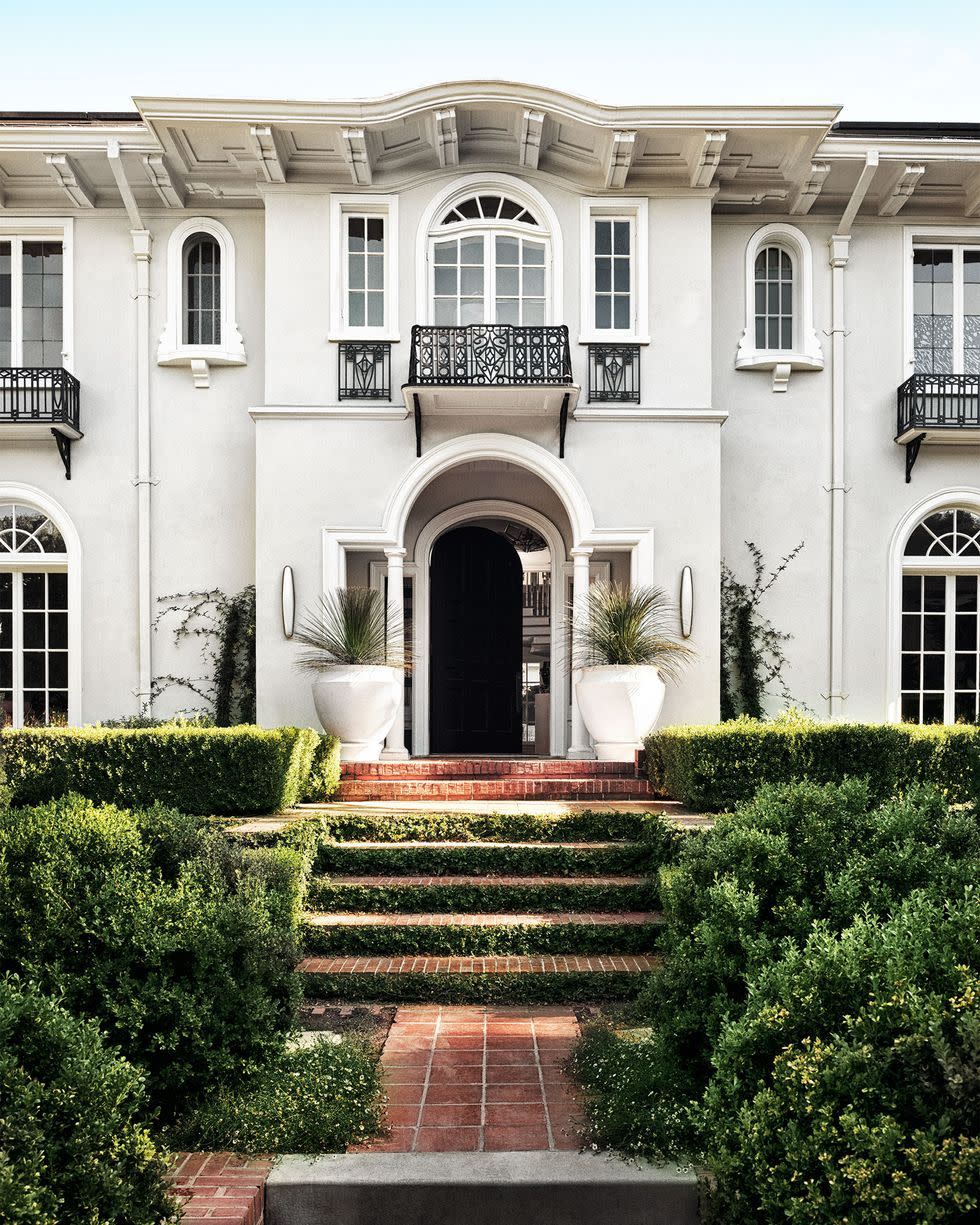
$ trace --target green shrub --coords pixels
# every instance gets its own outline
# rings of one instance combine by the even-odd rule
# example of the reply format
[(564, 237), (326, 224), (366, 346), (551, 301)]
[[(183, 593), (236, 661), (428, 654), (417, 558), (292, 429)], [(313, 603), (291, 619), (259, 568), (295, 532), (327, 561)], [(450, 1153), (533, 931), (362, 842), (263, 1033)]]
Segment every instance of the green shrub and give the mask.
[(233, 1086), (219, 1088), (178, 1123), (170, 1138), (174, 1146), (189, 1150), (232, 1151), (247, 1153), (309, 1153), (338, 1152), (379, 1132), (383, 1113), (383, 1096), (377, 1057), (363, 1041), (347, 1038), (337, 1045), (321, 1042), (313, 1048), (279, 1052), (263, 1064), (251, 1066)]
[(915, 1225), (973, 1219), (980, 1208), (980, 986), (976, 960), (980, 939), (980, 900), (975, 893), (948, 907), (917, 894), (887, 922), (862, 916), (839, 936), (817, 930), (803, 949), (790, 948), (783, 959), (762, 970), (752, 987), (745, 1014), (723, 1029), (714, 1056), (715, 1073), (704, 1103), (721, 1218), (732, 1225), (768, 1220), (827, 1225), (849, 1220), (869, 1225)]
[(234, 847), (218, 835), (189, 829), (187, 817), (158, 808), (147, 814), (121, 812), (74, 796), (41, 807), (11, 810), (0, 827), (0, 969), (14, 971), (63, 996), (70, 1010), (99, 1020), (109, 1040), (146, 1073), (151, 1100), (165, 1117), (181, 1109), (186, 1100), (237, 1073), (243, 1062), (265, 1056), (292, 1021), (299, 988), (295, 980), (304, 862), (299, 854), (284, 848), (257, 851)]
[[(724, 1023), (743, 1012), (751, 977), (783, 954), (788, 945), (802, 946), (817, 921), (839, 932), (866, 906), (872, 914), (889, 915), (912, 890), (923, 889), (939, 900), (975, 880), (980, 861), (980, 829), (972, 813), (950, 811), (940, 795), (919, 791), (876, 808), (869, 807), (866, 784), (853, 780), (838, 786), (797, 785), (761, 788), (753, 801), (719, 820), (715, 828), (684, 840), (676, 866), (661, 874), (665, 923), (659, 949), (666, 955), (663, 970), (649, 977), (639, 1007), (653, 1028), (650, 1037), (623, 1050), (606, 1043), (601, 1064), (584, 1056), (579, 1065), (594, 1097), (592, 1116), (622, 1148), (673, 1155), (699, 1154), (703, 1143), (696, 1106), (710, 1075), (712, 1050)], [(617, 1081), (635, 1109), (607, 1100)]]
[(13, 980), (0, 979), (0, 1219), (13, 1225), (57, 1225), (66, 1221), (150, 1225), (177, 1220), (176, 1204), (167, 1195), (165, 1164), (139, 1120), (146, 1110), (141, 1076), (125, 1060), (107, 1049), (95, 1024), (75, 1018), (54, 1002)]
[(310, 773), (302, 797), (306, 802), (318, 802), (327, 800), (337, 791), (340, 781), (340, 740), (333, 736), (325, 734), (319, 736), (317, 745), (314, 751)]
[(980, 728), (921, 728), (899, 724), (821, 723), (791, 714), (770, 722), (741, 718), (717, 725), (667, 728), (652, 734), (645, 743), (648, 774), (657, 790), (699, 811), (725, 811), (750, 798), (761, 784), (798, 782), (833, 783), (854, 777), (866, 780), (872, 800), (883, 801), (918, 783), (934, 783), (951, 802), (980, 803)]
[(185, 724), (146, 729), (64, 728), (5, 730), (1, 733), (13, 803), (20, 805), (42, 803), (73, 791), (95, 801), (142, 809), (158, 802), (194, 814), (230, 814), (278, 811), (296, 804), (305, 791), (318, 738), (311, 729), (285, 728), (267, 730), (252, 726), (205, 728)]

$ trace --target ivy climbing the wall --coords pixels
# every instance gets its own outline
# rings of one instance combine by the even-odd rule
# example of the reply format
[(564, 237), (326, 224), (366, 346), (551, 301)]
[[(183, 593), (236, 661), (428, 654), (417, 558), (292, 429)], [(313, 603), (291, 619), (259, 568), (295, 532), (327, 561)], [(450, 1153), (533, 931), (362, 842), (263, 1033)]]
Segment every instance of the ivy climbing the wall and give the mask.
[(231, 597), (218, 589), (160, 597), (161, 611), (153, 624), (158, 630), (163, 623), (171, 624), (174, 644), (196, 639), (200, 641), (202, 674), (195, 677), (165, 675), (153, 679), (153, 698), (172, 688), (188, 690), (205, 705), (203, 710), (219, 727), (254, 722), (256, 714), (255, 632), (255, 586), (250, 585)]
[(777, 696), (787, 705), (794, 704), (784, 674), (787, 663), (784, 647), (792, 635), (778, 630), (761, 610), (761, 601), (804, 547), (802, 541), (769, 571), (762, 553), (754, 543), (746, 541), (752, 564), (752, 578), (747, 582), (741, 581), (726, 562), (721, 565), (721, 716), (725, 721), (744, 714), (757, 719), (764, 716), (764, 700), (766, 696)]

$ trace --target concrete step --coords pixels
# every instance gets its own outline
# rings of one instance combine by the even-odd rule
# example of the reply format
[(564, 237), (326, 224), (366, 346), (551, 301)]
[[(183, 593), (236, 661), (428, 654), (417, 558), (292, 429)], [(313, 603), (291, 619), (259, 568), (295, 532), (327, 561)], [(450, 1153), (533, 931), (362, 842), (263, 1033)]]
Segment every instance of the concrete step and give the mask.
[(335, 800), (344, 803), (370, 801), (383, 801), (394, 804), (410, 801), (559, 800), (590, 799), (600, 806), (608, 800), (655, 797), (649, 780), (632, 777), (609, 775), (593, 777), (551, 775), (537, 775), (525, 777), (413, 778), (384, 777), (374, 778), (342, 778)]
[(443, 913), (391, 914), (352, 912), (323, 913), (319, 912), (307, 912), (303, 919), (307, 925), (320, 928), (341, 927), (461, 927), (551, 926), (658, 925), (662, 923), (662, 914), (654, 911), (644, 912), (602, 912), (576, 913), (548, 912), (529, 914), (447, 914)]
[(424, 758), (370, 762), (345, 762), (341, 764), (341, 778), (418, 779), (442, 778), (447, 779), (522, 777), (637, 777), (637, 770), (635, 761), (611, 762), (549, 758)]
[(390, 1222), (408, 1225), (499, 1225), (504, 1221), (534, 1222), (538, 1225), (593, 1225), (599, 1221), (627, 1225), (696, 1225), (699, 1219), (699, 1189), (695, 1173), (681, 1167), (629, 1163), (607, 1155), (565, 1152), (479, 1153), (366, 1153), (282, 1158), (271, 1173), (266, 1190), (266, 1225), (378, 1225)]

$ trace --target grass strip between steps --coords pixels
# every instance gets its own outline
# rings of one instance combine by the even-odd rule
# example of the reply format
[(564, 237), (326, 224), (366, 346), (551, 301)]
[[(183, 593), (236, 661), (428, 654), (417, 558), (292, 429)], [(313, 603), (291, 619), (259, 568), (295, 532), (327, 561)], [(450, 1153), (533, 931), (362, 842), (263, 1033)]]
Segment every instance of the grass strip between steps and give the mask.
[(552, 974), (515, 973), (457, 974), (414, 974), (410, 973), (378, 974), (301, 974), (306, 999), (342, 999), (346, 1001), (362, 1001), (458, 1003), (527, 1003), (554, 1004), (578, 1001), (633, 999), (648, 981), (645, 973), (620, 973), (564, 972)]
[(306, 898), (307, 910), (388, 913), (501, 913), (646, 911), (659, 909), (657, 880), (646, 879), (627, 885), (551, 883), (543, 884), (472, 884), (391, 886), (351, 884), (322, 877), (314, 877), (309, 881)]
[(453, 956), (563, 954), (573, 948), (577, 954), (644, 954), (655, 950), (660, 924), (562, 924), (549, 925), (519, 924), (448, 926), (416, 925), (394, 926), (385, 925), (324, 927), (305, 923), (301, 932), (305, 956), (334, 955), (395, 956), (404, 955)]
[(417, 846), (381, 845), (374, 847), (355, 847), (342, 842), (320, 844), (315, 861), (316, 872), (333, 874), (426, 876), (437, 875), (490, 875), (565, 876), (652, 874), (664, 863), (664, 846), (641, 843), (619, 843), (611, 847), (580, 848), (554, 844), (523, 846), (464, 843), (446, 846), (431, 844)]

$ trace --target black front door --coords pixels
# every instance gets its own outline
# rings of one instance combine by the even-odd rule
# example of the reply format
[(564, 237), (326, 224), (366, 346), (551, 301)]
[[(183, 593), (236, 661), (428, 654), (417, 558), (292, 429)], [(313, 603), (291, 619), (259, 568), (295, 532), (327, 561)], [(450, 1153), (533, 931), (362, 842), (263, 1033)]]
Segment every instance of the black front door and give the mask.
[(441, 536), (433, 549), (430, 588), (430, 752), (518, 755), (522, 748), (520, 693), (522, 650), (522, 568), (514, 547), (499, 534), (481, 527), (460, 527)]

